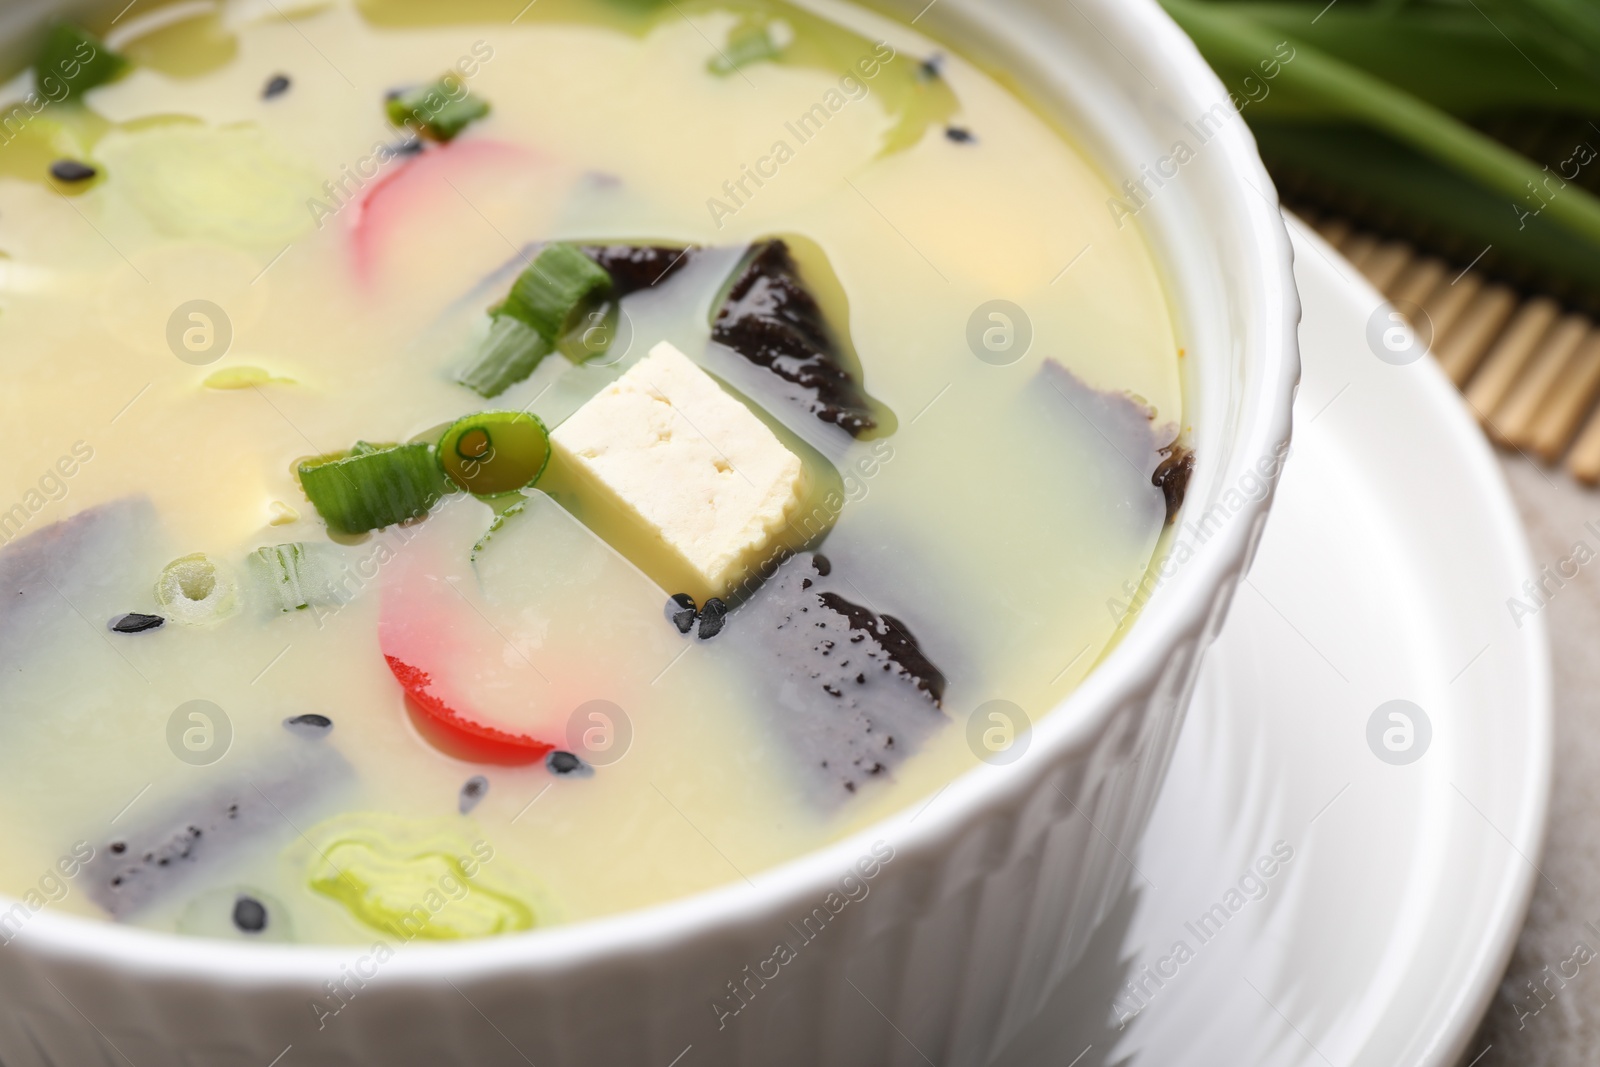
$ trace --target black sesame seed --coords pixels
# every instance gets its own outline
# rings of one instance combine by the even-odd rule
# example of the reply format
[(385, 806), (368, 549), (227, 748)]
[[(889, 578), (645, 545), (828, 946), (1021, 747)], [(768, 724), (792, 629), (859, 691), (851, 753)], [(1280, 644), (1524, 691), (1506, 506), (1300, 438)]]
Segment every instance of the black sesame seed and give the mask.
[(316, 713), (305, 713), (284, 720), (284, 727), (297, 735), (321, 737), (331, 730), (333, 723), (329, 717)]
[(672, 595), (666, 605), (665, 612), (667, 618), (681, 634), (688, 634), (693, 627), (697, 612), (695, 601), (688, 594), (681, 593)]
[(699, 640), (709, 640), (721, 632), (724, 627), (727, 614), (727, 608), (724, 602), (718, 598), (713, 597), (708, 600), (700, 612), (698, 634)]
[(548, 755), (546, 761), (547, 768), (554, 774), (565, 776), (586, 776), (593, 773), (592, 768), (573, 753), (562, 750), (555, 750)]
[(939, 78), (942, 74), (942, 66), (944, 62), (944, 55), (936, 53), (923, 61), (919, 66), (919, 71), (923, 78), (928, 79)]
[(268, 81), (263, 89), (261, 94), (263, 99), (271, 99), (284, 93), (290, 88), (291, 82), (288, 76), (280, 73), (272, 76)]
[(75, 160), (65, 159), (57, 161), (50, 166), (50, 174), (57, 180), (66, 183), (76, 183), (86, 181), (95, 177), (98, 172), (94, 167)]
[(489, 786), (488, 780), (483, 775), (477, 775), (469, 779), (462, 787), (459, 797), (459, 809), (462, 814), (466, 814), (475, 808), (486, 794)]
[(425, 146), (420, 138), (413, 137), (389, 146), (390, 150), (396, 155), (404, 156), (416, 154), (422, 152)]
[(108, 625), (113, 632), (128, 634), (143, 632), (161, 627), (165, 621), (164, 617), (157, 615), (137, 613), (128, 613), (113, 618)]
[(261, 902), (250, 896), (242, 895), (237, 898), (232, 915), (233, 922), (238, 929), (247, 933), (258, 933), (265, 929), (268, 919), (266, 908)]
[(813, 554), (813, 566), (817, 574), (821, 576), (826, 576), (830, 574), (831, 570), (831, 563), (825, 555), (819, 554)]
[(975, 136), (967, 129), (960, 127), (951, 126), (946, 128), (945, 133), (946, 137), (951, 141), (960, 144), (966, 144), (976, 142)]
[(111, 843), (110, 848), (112, 854), (121, 854), (126, 852), (127, 847), (126, 842), (118, 841)]

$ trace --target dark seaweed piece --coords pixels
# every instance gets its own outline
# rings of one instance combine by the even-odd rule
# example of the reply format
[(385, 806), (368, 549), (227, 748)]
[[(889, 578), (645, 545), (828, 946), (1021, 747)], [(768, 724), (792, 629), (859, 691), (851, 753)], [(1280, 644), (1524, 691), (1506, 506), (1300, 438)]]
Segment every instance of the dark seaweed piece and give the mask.
[(284, 720), (284, 725), (290, 732), (306, 736), (324, 736), (333, 726), (333, 722), (329, 717), (316, 713), (304, 713)]
[(66, 183), (77, 183), (93, 179), (98, 173), (96, 168), (76, 160), (62, 159), (53, 163), (50, 168), (50, 173), (56, 180)]
[(679, 593), (670, 597), (665, 610), (666, 617), (673, 624), (680, 634), (688, 634), (694, 626), (697, 615), (697, 607), (692, 597), (687, 594)]
[(955, 143), (962, 144), (968, 144), (976, 142), (975, 136), (968, 130), (961, 127), (951, 126), (946, 128), (945, 133), (947, 139)]
[(126, 634), (141, 633), (161, 627), (166, 620), (160, 615), (137, 613), (127, 613), (110, 620), (109, 629), (114, 632)]
[(247, 933), (259, 933), (267, 926), (268, 914), (264, 905), (258, 900), (247, 895), (240, 895), (235, 902), (232, 914), (234, 925), (241, 931)]
[(593, 768), (573, 753), (563, 750), (556, 750), (549, 753), (546, 759), (546, 766), (554, 774), (561, 776), (575, 776), (586, 777), (593, 774)]
[(664, 280), (687, 265), (694, 250), (693, 246), (680, 248), (644, 245), (611, 244), (580, 246), (581, 250), (612, 275), (612, 294), (618, 298), (652, 286)]
[(833, 423), (856, 437), (878, 428), (878, 419), (867, 396), (843, 363), (842, 348), (812, 292), (805, 286), (787, 243), (779, 238), (758, 243), (739, 272), (713, 322), (712, 338), (799, 388), (790, 394), (821, 421)]
[(1183, 502), (1189, 480), (1193, 472), (1195, 460), (1193, 450), (1174, 442), (1160, 450), (1164, 457), (1153, 473), (1151, 478), (1152, 484), (1161, 489), (1164, 495), (1166, 508), (1166, 522), (1169, 526), (1174, 520)]
[(753, 686), (751, 706), (760, 710), (816, 785), (816, 797), (823, 806), (836, 806), (871, 780), (889, 774), (947, 720), (940, 707), (947, 680), (901, 621), (858, 605), (829, 588), (827, 561), (821, 557), (802, 555), (790, 558), (738, 612), (738, 624), (726, 638), (746, 666)]
[(728, 609), (725, 603), (719, 598), (713, 597), (708, 599), (700, 613), (697, 636), (701, 640), (708, 640), (721, 633), (725, 625)]
[(279, 73), (272, 76), (268, 81), (263, 89), (261, 94), (263, 99), (271, 99), (280, 95), (287, 91), (291, 85), (290, 79), (287, 75)]
[(475, 775), (466, 781), (460, 791), (458, 801), (458, 808), (461, 814), (468, 814), (479, 804), (488, 791), (489, 785), (487, 778), (481, 775)]
[(889, 661), (914, 680), (917, 687), (928, 693), (936, 704), (941, 704), (947, 680), (925, 655), (905, 625), (893, 616), (877, 614), (865, 607), (852, 603), (834, 592), (824, 592), (817, 595), (822, 603), (849, 620), (850, 630), (870, 635), (885, 652)]

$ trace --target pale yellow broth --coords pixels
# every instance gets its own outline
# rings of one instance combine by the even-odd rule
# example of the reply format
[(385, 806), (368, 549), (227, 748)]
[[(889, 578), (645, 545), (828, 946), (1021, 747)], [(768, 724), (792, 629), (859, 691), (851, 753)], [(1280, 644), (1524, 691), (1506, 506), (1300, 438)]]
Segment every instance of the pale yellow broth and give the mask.
[[(167, 559), (198, 550), (237, 565), (257, 545), (330, 539), (291, 473), (295, 459), (367, 440), (399, 441), (477, 409), (529, 407), (552, 426), (664, 338), (758, 400), (759, 375), (707, 354), (704, 309), (639, 311), (630, 353), (613, 368), (575, 367), (557, 355), (494, 403), (453, 384), (449, 376), (488, 297), (455, 304), (533, 240), (616, 238), (733, 246), (775, 232), (803, 234), (824, 248), (849, 299), (849, 327), (869, 391), (897, 415), (892, 436), (840, 445), (830, 458), (847, 471), (877, 444), (889, 449), (821, 547), (875, 607), (904, 619), (948, 677), (944, 727), (893, 775), (839, 804), (821, 804), (766, 720), (738, 698), (727, 654), (680, 638), (659, 614), (667, 595), (594, 542), (624, 615), (658, 626), (659, 640), (590, 650), (620, 676), (634, 737), (626, 757), (583, 780), (557, 780), (543, 767), (480, 767), (444, 756), (419, 737), (377, 646), (378, 578), (328, 616), (264, 614), (251, 604), (213, 628), (166, 627), (148, 635), (107, 634), (103, 611), (23, 643), (28, 681), (0, 690), (0, 809), (7, 826), (0, 890), (21, 896), (80, 839), (101, 848), (145, 812), (249, 767), (253, 755), (282, 743), (284, 716), (314, 710), (336, 721), (328, 740), (354, 769), (351, 784), (306, 819), (369, 811), (458, 824), (465, 839), (492, 843), (495, 874), (524, 889), (543, 923), (579, 920), (682, 896), (764, 870), (927, 798), (979, 762), (967, 743), (967, 715), (986, 699), (1007, 698), (1038, 719), (1076, 687), (1114, 637), (1117, 620), (1106, 604), (1144, 574), (1159, 534), (1147, 475), (1115, 462), (1087, 431), (1053, 429), (1030, 417), (1041, 362), (1053, 357), (1094, 387), (1141, 397), (1159, 426), (1181, 424), (1180, 360), (1158, 274), (1136, 228), (1113, 224), (1106, 181), (1063, 136), (981, 70), (912, 29), (843, 3), (813, 9), (895, 49), (890, 69), (943, 52), (942, 71), (975, 144), (954, 144), (937, 124), (904, 152), (880, 153), (890, 118), (873, 92), (849, 103), (719, 227), (708, 205), (838, 81), (842, 71), (758, 63), (718, 78), (705, 65), (735, 19), (703, 7), (639, 30), (598, 14), (590, 22), (463, 13), (459, 22), (414, 25), (345, 3), (297, 5), (294, 19), (242, 2), (141, 35), (135, 20), (112, 37), (140, 66), (87, 98), (95, 119), (57, 115), (63, 127), (0, 148), (0, 416), (7, 428), (0, 506), (41, 501), (21, 535), (127, 494), (145, 494), (160, 522), (153, 545), (116, 547), (104, 564), (155, 577)], [(396, 132), (383, 121), (384, 91), (433, 78), (483, 42), (493, 51), (468, 84), (495, 109), (451, 146), (510, 145), (507, 157), (447, 172), (387, 245), (367, 286), (352, 277), (348, 206), (315, 223), (307, 201)], [(295, 831), (198, 874), (135, 922), (172, 930), (191, 898), (218, 887), (252, 886), (283, 907), (296, 940), (367, 941), (374, 933), (308, 886), (306, 841)], [(139, 173), (167, 137), (249, 142), (273, 164), (245, 218), (227, 225), (230, 185), (186, 212)], [(236, 733), (228, 756), (207, 768), (179, 764), (166, 745), (171, 710), (196, 697), (224, 707)], [(965, 343), (970, 314), (996, 297), (1025, 306), (1035, 334), (1028, 356), (1007, 368), (980, 363)], [(181, 363), (165, 340), (172, 309), (197, 297), (217, 302), (233, 322), (232, 350), (210, 367)], [(509, 615), (473, 636), (558, 677), (569, 667), (551, 637)], [(69, 154), (74, 144), (108, 173), (84, 192), (30, 176), (23, 152)], [(473, 581), (465, 551), (491, 518), (487, 506), (458, 498), (423, 523), (464, 537), (459, 578)], [(231, 366), (257, 366), (286, 381), (226, 392), (202, 387), (207, 375)], [(77, 441), (92, 450), (54, 499), (27, 496)], [(490, 791), (469, 817), (455, 814), (459, 788), (476, 772)], [(802, 437), (820, 430), (802, 411), (767, 407)], [(101, 915), (80, 885), (53, 907)], [(294, 79), (284, 96), (262, 101), (261, 85), (280, 70)], [(390, 530), (348, 548), (364, 559)], [(278, 501), (299, 520), (269, 526)], [(563, 565), (532, 551), (522, 568)]]

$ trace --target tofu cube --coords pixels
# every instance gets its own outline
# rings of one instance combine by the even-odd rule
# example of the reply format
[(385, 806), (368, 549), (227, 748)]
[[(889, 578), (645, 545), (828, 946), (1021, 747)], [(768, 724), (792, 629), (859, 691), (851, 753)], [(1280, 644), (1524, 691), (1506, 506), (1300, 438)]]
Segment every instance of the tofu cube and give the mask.
[(806, 494), (807, 475), (802, 462), (759, 418), (670, 343), (664, 342), (574, 413), (550, 435), (556, 462), (578, 497), (584, 520), (672, 593), (687, 592), (702, 604), (707, 597), (729, 595), (773, 549)]

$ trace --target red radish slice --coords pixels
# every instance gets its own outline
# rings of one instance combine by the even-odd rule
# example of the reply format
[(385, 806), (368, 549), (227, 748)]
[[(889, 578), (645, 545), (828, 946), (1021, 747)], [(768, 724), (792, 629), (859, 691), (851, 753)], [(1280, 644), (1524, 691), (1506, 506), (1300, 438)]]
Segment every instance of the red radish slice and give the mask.
[[(533, 490), (518, 514), (510, 515), (486, 537), (493, 514), (489, 506), (460, 494), (444, 502), (421, 524), (391, 530), (377, 543), (380, 651), (407, 698), (412, 719), (422, 737), (445, 753), (478, 762), (530, 763), (557, 747), (584, 754), (584, 733), (592, 724), (581, 709), (600, 699), (640, 719), (616, 736), (644, 736), (645, 723), (661, 691), (652, 686), (686, 650), (685, 640), (663, 615), (666, 594), (546, 494)], [(473, 544), (483, 542), (473, 563)]]
[(479, 762), (526, 764), (542, 759), (562, 736), (564, 704), (558, 704), (555, 690), (529, 656), (537, 653), (508, 621), (493, 623), (493, 608), (482, 600), (468, 561), (472, 543), (488, 525), (489, 509), (469, 499), (449, 503), (422, 525), (392, 537), (393, 551), (385, 543), (376, 554), (382, 568), (378, 643), (391, 672), (409, 699), (411, 712), (423, 737), (449, 754)]
[(430, 692), (431, 679), (428, 674), (392, 656), (385, 656), (388, 665), (415, 707), (428, 717), (428, 725), (438, 736), (435, 742), (459, 752), (462, 756), (479, 762), (500, 763), (513, 765), (537, 762), (554, 749), (554, 745), (525, 735), (513, 734), (471, 720)]
[(497, 141), (473, 139), (452, 142), (392, 161), (385, 172), (363, 189), (350, 206), (349, 238), (353, 269), (358, 283), (364, 287), (372, 285), (377, 267), (386, 260), (390, 244), (409, 228), (432, 229), (441, 225), (441, 214), (454, 219), (448, 212), (483, 210), (482, 202), (487, 195), (484, 177), (503, 187), (512, 174), (528, 169), (531, 153), (521, 147)]

